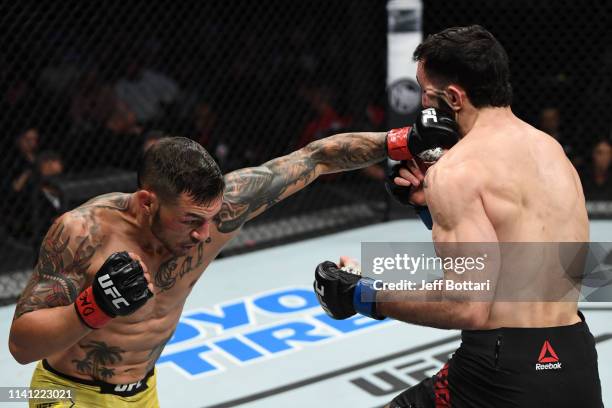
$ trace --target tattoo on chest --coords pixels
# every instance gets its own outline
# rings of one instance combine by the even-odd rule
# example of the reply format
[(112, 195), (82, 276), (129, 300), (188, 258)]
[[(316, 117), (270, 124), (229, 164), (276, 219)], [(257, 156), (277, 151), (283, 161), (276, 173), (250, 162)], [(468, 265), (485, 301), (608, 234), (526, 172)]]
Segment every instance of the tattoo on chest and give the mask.
[(173, 258), (161, 265), (155, 276), (155, 285), (163, 291), (169, 290), (175, 286), (176, 282), (195, 269), (199, 267), (203, 264), (204, 252), (204, 243), (200, 243), (197, 247), (197, 252), (196, 259), (192, 256)]
[(119, 347), (107, 345), (106, 343), (99, 341), (91, 341), (85, 344), (79, 344), (80, 348), (86, 353), (83, 359), (73, 359), (72, 362), (79, 373), (91, 375), (95, 379), (106, 381), (115, 375), (115, 369), (108, 366), (122, 361), (122, 354), (126, 352)]

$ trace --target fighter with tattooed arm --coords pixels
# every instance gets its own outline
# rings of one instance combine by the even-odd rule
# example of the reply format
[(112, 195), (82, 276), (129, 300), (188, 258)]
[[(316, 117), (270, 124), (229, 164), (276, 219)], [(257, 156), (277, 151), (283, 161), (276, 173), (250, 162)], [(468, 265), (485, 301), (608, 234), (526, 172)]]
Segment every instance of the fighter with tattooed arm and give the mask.
[(200, 145), (186, 138), (166, 138), (145, 152), (138, 175), (139, 189), (132, 194), (114, 193), (97, 197), (58, 218), (44, 238), (33, 274), (18, 302), (10, 331), (9, 348), (15, 359), (22, 364), (39, 361), (32, 378), (32, 388), (71, 388), (77, 390), (77, 406), (97, 407), (106, 406), (158, 406), (153, 366), (177, 325), (187, 296), (206, 268), (228, 242), (239, 233), (242, 225), (279, 201), (302, 189), (322, 174), (351, 170), (371, 165), (386, 158), (385, 133), (345, 133), (316, 141), (299, 150), (256, 167), (241, 169), (223, 176), (217, 164)]

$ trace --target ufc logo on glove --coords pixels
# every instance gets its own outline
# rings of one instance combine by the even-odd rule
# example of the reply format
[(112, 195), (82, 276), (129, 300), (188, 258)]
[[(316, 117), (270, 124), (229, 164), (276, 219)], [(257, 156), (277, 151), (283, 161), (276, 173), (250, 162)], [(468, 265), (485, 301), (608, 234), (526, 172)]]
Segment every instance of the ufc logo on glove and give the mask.
[(104, 288), (104, 293), (109, 295), (113, 297), (113, 301), (112, 302), (115, 307), (120, 308), (119, 303), (123, 303), (127, 306), (131, 305), (120, 295), (120, 294), (114, 285), (108, 274), (106, 274), (98, 278), (98, 282), (99, 282), (102, 288)]
[(438, 122), (437, 116), (436, 114), (436, 110), (432, 108), (429, 108), (422, 111), (422, 119), (423, 123), (425, 123), (431, 120), (431, 122)]

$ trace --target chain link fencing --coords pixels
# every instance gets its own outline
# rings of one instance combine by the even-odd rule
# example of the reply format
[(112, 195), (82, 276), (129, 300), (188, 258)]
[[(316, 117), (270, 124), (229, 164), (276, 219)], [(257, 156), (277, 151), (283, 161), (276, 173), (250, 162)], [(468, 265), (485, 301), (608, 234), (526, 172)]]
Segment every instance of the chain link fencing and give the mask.
[[(26, 1), (0, 3), (0, 55), (2, 147), (2, 203), (0, 207), (0, 271), (12, 271), (15, 280), (0, 281), (0, 291), (15, 296), (31, 267), (43, 234), (56, 216), (99, 194), (112, 191), (133, 191), (139, 153), (164, 134), (190, 137), (209, 149), (225, 172), (258, 164), (301, 147), (311, 141), (339, 132), (385, 130), (387, 35), (386, 2), (381, 0), (233, 1), (167, 2), (158, 1), (46, 2)], [(493, 2), (485, 0), (423, 1), (423, 34), (458, 25), (481, 23), (498, 37), (510, 55), (515, 98), (514, 109), (519, 116), (557, 137), (581, 172), (590, 197), (599, 203), (612, 198), (611, 180), (599, 185), (594, 166), (606, 155), (603, 140), (611, 136), (608, 112), (612, 96), (610, 10), (606, 1), (579, 2), (550, 0), (524, 0)], [(225, 255), (384, 220), (389, 214), (389, 204), (381, 183), (382, 167), (326, 177), (255, 219), (242, 235), (225, 250)], [(596, 206), (603, 215), (611, 209), (605, 202)]]

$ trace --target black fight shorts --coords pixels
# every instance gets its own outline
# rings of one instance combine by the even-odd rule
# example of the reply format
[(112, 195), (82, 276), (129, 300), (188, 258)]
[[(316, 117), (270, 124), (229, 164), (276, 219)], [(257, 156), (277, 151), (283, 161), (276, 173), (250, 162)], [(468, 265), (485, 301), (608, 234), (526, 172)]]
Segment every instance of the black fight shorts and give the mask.
[(440, 372), (405, 391), (394, 399), (389, 406), (393, 408), (428, 408), (432, 407), (475, 408), (542, 408), (546, 407), (565, 408), (603, 408), (595, 342), (583, 316), (579, 313), (582, 321), (573, 325), (547, 328), (503, 328), (491, 330), (464, 330), (460, 347)]

